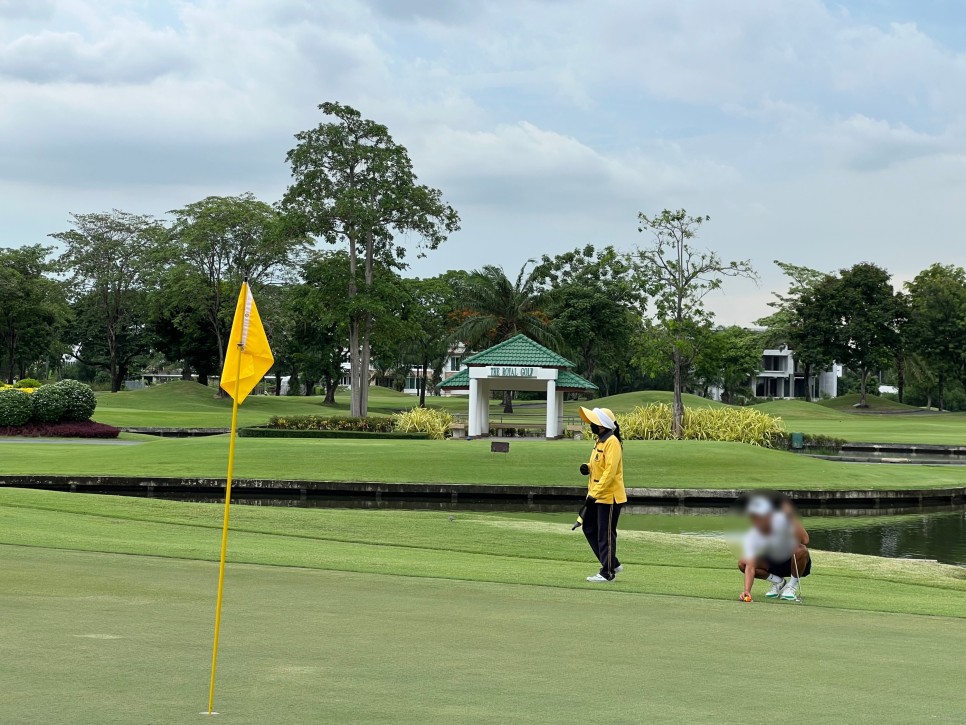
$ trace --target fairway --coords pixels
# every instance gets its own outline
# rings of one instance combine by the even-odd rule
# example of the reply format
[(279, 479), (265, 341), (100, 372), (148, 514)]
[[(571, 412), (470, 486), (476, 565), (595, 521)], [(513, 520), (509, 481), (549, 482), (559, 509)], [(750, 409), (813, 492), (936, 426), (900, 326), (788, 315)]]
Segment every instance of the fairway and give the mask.
[[(586, 486), (586, 479), (577, 472), (591, 450), (589, 441), (518, 440), (511, 442), (509, 455), (491, 454), (489, 441), (465, 441), (297, 439), (293, 440), (245, 438), (238, 447), (235, 474), (241, 478), (518, 485)], [(625, 482), (632, 487), (671, 488), (751, 488), (755, 487), (832, 489), (949, 487), (966, 485), (966, 466), (859, 464), (820, 460), (798, 454), (733, 443), (694, 441), (628, 441), (625, 445)], [(228, 436), (187, 439), (162, 439), (138, 435), (139, 445), (117, 446), (84, 445), (69, 441), (45, 444), (7, 442), (0, 445), (0, 474), (201, 477), (224, 478)]]
[[(396, 512), (278, 510), (234, 506), (216, 706), (226, 722), (559, 722), (563, 721), (773, 723), (773, 709), (747, 701), (749, 681), (796, 702), (799, 721), (812, 723), (959, 722), (966, 703), (959, 670), (966, 641), (966, 579), (957, 567), (816, 552), (805, 605), (734, 602), (738, 578), (726, 546), (713, 540), (629, 531), (621, 541), (626, 573), (612, 586), (596, 590), (581, 579), (593, 568), (581, 537), (564, 526), (486, 516)], [(0, 547), (6, 580), (0, 599), (7, 616), (0, 620), (0, 709), (9, 723), (174, 723), (195, 721), (206, 702), (220, 512), (219, 506), (8, 490), (0, 492)], [(602, 680), (620, 683), (617, 690), (597, 686)]]

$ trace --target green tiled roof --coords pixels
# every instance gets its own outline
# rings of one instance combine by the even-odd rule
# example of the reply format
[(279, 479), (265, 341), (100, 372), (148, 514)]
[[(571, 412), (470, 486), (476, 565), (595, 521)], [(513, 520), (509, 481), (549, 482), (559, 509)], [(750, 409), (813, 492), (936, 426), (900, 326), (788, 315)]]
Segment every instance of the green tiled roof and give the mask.
[[(558, 374), (557, 387), (562, 389), (577, 390), (598, 390), (597, 386), (572, 371), (561, 370)], [(470, 378), (468, 369), (464, 369), (441, 383), (438, 387), (450, 389), (464, 389), (469, 388)]]
[(437, 386), (440, 388), (468, 388), (470, 380), (468, 369), (464, 369), (442, 382)]
[(551, 350), (541, 345), (524, 335), (519, 334), (484, 351), (463, 359), (463, 364), (485, 366), (489, 365), (530, 366), (566, 368), (573, 368), (575, 364)]
[(586, 390), (598, 390), (598, 386), (587, 380), (581, 376), (571, 371), (563, 370), (559, 372), (557, 382), (557, 388), (577, 389)]

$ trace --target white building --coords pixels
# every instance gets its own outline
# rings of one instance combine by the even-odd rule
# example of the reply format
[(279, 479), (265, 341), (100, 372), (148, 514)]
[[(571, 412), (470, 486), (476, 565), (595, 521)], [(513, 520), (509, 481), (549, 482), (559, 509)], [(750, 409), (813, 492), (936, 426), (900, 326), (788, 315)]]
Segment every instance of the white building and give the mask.
[(842, 373), (842, 366), (834, 363), (830, 370), (813, 372), (807, 382), (804, 372), (797, 370), (793, 350), (783, 345), (776, 349), (767, 349), (763, 351), (761, 368), (752, 381), (751, 387), (754, 397), (784, 399), (806, 397), (806, 385), (808, 385), (812, 398), (829, 397), (836, 397), (838, 379)]

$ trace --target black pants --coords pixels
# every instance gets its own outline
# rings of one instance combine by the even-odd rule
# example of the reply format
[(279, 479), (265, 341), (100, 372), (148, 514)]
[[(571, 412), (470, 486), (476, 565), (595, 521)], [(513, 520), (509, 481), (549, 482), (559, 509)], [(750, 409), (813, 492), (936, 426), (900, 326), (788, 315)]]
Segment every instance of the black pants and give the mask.
[(616, 567), (621, 566), (616, 554), (617, 540), (617, 527), (620, 514), (623, 504), (607, 504), (595, 502), (588, 504), (582, 527), (583, 532), (590, 546), (601, 565), (599, 574), (610, 581), (616, 576)]

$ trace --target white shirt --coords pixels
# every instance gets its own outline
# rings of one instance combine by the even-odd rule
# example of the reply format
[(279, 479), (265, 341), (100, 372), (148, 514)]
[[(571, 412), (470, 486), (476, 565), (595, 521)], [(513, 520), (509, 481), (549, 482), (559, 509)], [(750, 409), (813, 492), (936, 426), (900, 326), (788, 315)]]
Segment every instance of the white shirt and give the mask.
[(770, 534), (764, 534), (754, 527), (745, 535), (743, 543), (744, 557), (748, 559), (763, 557), (776, 562), (781, 562), (789, 560), (794, 552), (797, 542), (794, 524), (784, 512), (778, 511), (771, 514)]

